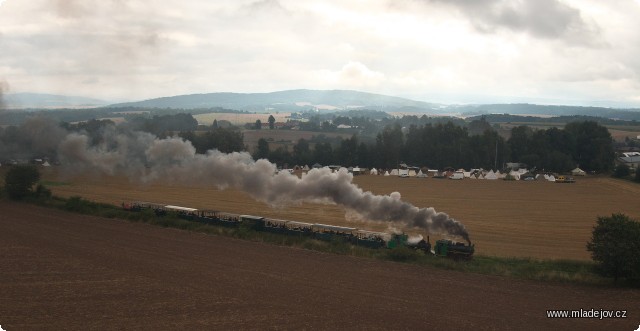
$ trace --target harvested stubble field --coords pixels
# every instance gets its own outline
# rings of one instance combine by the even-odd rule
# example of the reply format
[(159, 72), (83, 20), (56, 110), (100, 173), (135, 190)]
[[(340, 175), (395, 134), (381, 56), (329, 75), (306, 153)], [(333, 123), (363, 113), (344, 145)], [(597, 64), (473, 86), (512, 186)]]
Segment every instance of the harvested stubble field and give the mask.
[(228, 121), (235, 125), (243, 125), (247, 123), (255, 123), (257, 119), (264, 123), (268, 123), (269, 116), (274, 116), (277, 122), (286, 122), (289, 117), (290, 117), (290, 113), (273, 113), (275, 114), (263, 113), (248, 114), (244, 113), (207, 113), (203, 114), (192, 115), (197, 120), (199, 124), (206, 125), (211, 125), (215, 119), (218, 121), (224, 120)]
[[(568, 259), (589, 260), (590, 256), (585, 247), (597, 216), (607, 216), (613, 213), (621, 212), (640, 220), (640, 205), (638, 201), (640, 185), (604, 177), (579, 178), (575, 184), (560, 184), (545, 182), (470, 180), (455, 181), (451, 180), (388, 177), (364, 175), (354, 177), (354, 181), (361, 189), (378, 194), (389, 194), (395, 191), (401, 192), (402, 199), (420, 207), (433, 207), (438, 211), (445, 212), (465, 224), (475, 245), (477, 254), (507, 257), (530, 257), (544, 259)], [(168, 186), (159, 184), (139, 185), (121, 177), (81, 177), (61, 179), (54, 168), (44, 175), (49, 180), (64, 184), (50, 186), (54, 194), (66, 197), (79, 196), (95, 201), (119, 204), (125, 201), (145, 201), (246, 214), (298, 221), (348, 226), (372, 230), (385, 230), (389, 225), (359, 220), (338, 206), (308, 203), (276, 209), (254, 200), (246, 193), (232, 189), (220, 191), (212, 187), (192, 187)], [(427, 235), (415, 229), (406, 229), (410, 233)]]

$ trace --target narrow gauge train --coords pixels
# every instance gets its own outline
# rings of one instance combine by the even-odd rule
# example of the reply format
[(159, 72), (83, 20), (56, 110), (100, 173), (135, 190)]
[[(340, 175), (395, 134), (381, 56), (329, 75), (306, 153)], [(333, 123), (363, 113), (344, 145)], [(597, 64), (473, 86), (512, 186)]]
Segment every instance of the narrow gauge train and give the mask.
[(211, 225), (230, 227), (238, 227), (243, 226), (258, 231), (297, 236), (305, 236), (324, 241), (342, 240), (353, 245), (371, 248), (393, 248), (403, 246), (440, 256), (458, 259), (470, 259), (474, 253), (474, 247), (471, 243), (467, 245), (443, 239), (436, 241), (433, 251), (428, 235), (426, 242), (423, 238), (417, 242), (409, 241), (407, 234), (394, 234), (357, 229), (358, 228), (336, 226), (316, 223), (309, 223), (285, 220), (267, 218), (259, 216), (241, 215), (210, 210), (201, 210), (192, 208), (144, 202), (122, 203), (123, 209), (131, 211), (140, 211), (144, 209), (152, 209), (159, 217), (171, 212), (183, 219)]

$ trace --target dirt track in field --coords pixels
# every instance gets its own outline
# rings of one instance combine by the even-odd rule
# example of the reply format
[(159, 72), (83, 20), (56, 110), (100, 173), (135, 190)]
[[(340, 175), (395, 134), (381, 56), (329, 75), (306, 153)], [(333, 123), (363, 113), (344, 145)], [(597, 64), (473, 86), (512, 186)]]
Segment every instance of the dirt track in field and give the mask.
[[(143, 224), (78, 215), (16, 203), (0, 202), (0, 325), (7, 330), (50, 329), (54, 330), (119, 329), (408, 329), (538, 329), (603, 329), (634, 330), (640, 322), (640, 291), (557, 285), (446, 271), (388, 262), (334, 255), (168, 229)], [(545, 311), (549, 309), (582, 309), (627, 309), (627, 319), (547, 319)]]
[[(578, 178), (576, 184), (561, 184), (542, 182), (473, 180), (467, 179), (460, 181), (435, 179), (405, 178), (366, 175), (354, 177), (354, 182), (364, 190), (379, 194), (388, 194), (399, 190), (403, 199), (419, 207), (433, 207), (438, 211), (446, 212), (463, 223), (468, 229), (478, 254), (502, 256), (530, 257), (546, 259), (572, 259), (589, 260), (590, 256), (585, 247), (597, 217), (621, 212), (640, 220), (640, 185), (609, 178)], [(246, 193), (231, 189), (220, 191), (211, 186), (198, 188), (188, 187), (172, 187), (156, 184), (147, 186), (134, 184), (123, 178), (102, 177), (98, 178), (81, 177), (70, 179), (61, 179), (68, 185), (50, 186), (54, 193), (63, 196), (79, 195), (92, 200), (116, 204), (126, 201), (139, 200), (205, 209), (211, 209), (243, 214), (251, 214), (282, 219), (350, 226), (373, 230), (385, 230), (388, 224), (370, 223), (354, 220), (349, 214), (345, 220), (345, 210), (333, 205), (304, 204), (283, 209), (273, 209), (250, 198)], [(60, 180), (55, 172), (44, 175), (47, 179)]]

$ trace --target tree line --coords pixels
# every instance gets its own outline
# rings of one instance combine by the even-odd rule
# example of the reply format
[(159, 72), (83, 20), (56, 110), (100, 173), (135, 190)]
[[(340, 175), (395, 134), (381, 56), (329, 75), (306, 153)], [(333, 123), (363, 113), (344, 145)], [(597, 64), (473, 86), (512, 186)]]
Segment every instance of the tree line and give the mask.
[[(266, 158), (278, 164), (298, 165), (318, 163), (325, 165), (333, 164), (382, 168), (395, 168), (401, 163), (438, 169), (447, 167), (466, 168), (502, 169), (506, 162), (519, 162), (538, 169), (553, 172), (566, 172), (579, 165), (584, 171), (607, 172), (612, 170), (615, 156), (612, 145), (613, 141), (607, 129), (594, 121), (575, 122), (567, 124), (564, 129), (552, 128), (544, 130), (535, 130), (526, 126), (519, 126), (512, 129), (510, 138), (506, 139), (498, 134), (487, 122), (479, 121), (463, 127), (450, 122), (444, 123), (402, 126), (398, 123), (386, 127), (372, 139), (354, 134), (351, 138), (341, 139), (336, 142), (306, 140), (301, 138), (293, 147), (292, 151), (281, 148), (271, 150), (268, 141), (261, 139), (254, 154), (254, 158)], [(485, 128), (482, 133), (470, 133), (479, 128)]]
[[(432, 121), (425, 117), (407, 116), (387, 125), (376, 133), (369, 133), (365, 130), (357, 131), (349, 138), (329, 138), (320, 134), (310, 139), (299, 139), (291, 149), (275, 148), (265, 139), (259, 140), (257, 148), (251, 151), (254, 158), (265, 158), (281, 166), (312, 164), (372, 167), (388, 169), (395, 168), (402, 163), (423, 167), (442, 169), (446, 167), (466, 168), (502, 169), (506, 162), (519, 162), (538, 169), (553, 172), (566, 172), (579, 165), (584, 171), (607, 172), (612, 171), (614, 158), (613, 141), (606, 127), (592, 121), (571, 122), (561, 129), (555, 127), (536, 130), (526, 126), (513, 127), (507, 140), (483, 118), (470, 122)], [(161, 137), (177, 135), (191, 142), (199, 154), (214, 148), (227, 153), (247, 150), (242, 133), (237, 127), (222, 127), (214, 122), (211, 126), (199, 125), (190, 113), (159, 116), (131, 118), (118, 126), (119, 130), (134, 130), (149, 132)], [(38, 132), (54, 132), (54, 121), (28, 121), (23, 126), (0, 129), (0, 150), (6, 156), (24, 154), (26, 145), (32, 156), (49, 156), (55, 153), (55, 145), (32, 144), (30, 137), (39, 136)], [(58, 129), (64, 130), (60, 135), (70, 131), (81, 131), (87, 133), (94, 145), (99, 144), (106, 128), (115, 125), (109, 120), (92, 120), (75, 124), (63, 123)], [(335, 118), (338, 123), (366, 125), (372, 121), (362, 118)]]

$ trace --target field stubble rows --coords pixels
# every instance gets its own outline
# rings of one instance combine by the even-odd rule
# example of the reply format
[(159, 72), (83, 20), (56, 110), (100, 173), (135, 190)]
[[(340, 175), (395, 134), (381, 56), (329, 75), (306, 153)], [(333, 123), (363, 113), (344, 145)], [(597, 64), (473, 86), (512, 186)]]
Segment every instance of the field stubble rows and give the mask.
[[(355, 177), (354, 181), (361, 189), (378, 194), (389, 194), (395, 191), (401, 192), (402, 199), (419, 207), (434, 207), (437, 211), (446, 213), (465, 224), (476, 247), (477, 254), (507, 257), (528, 257), (544, 259), (569, 259), (588, 260), (590, 256), (585, 247), (597, 217), (622, 212), (636, 219), (640, 218), (640, 204), (636, 203), (640, 192), (640, 185), (603, 177), (579, 178), (576, 184), (560, 184), (541, 182), (470, 180), (456, 181), (448, 180), (388, 177), (365, 175)], [(254, 200), (246, 193), (233, 189), (219, 190), (203, 181), (203, 187), (170, 186), (159, 184), (139, 184), (122, 177), (88, 177), (60, 178), (54, 168), (44, 174), (45, 179), (53, 181), (64, 181), (68, 185), (55, 185), (51, 187), (53, 193), (64, 197), (79, 196), (94, 201), (119, 204), (125, 201), (137, 200), (246, 214), (251, 214), (274, 218), (348, 226), (372, 230), (384, 230), (388, 228), (388, 223), (363, 221), (338, 206), (308, 203), (279, 208), (272, 208), (265, 204)], [(404, 229), (410, 233), (427, 235), (418, 229)]]

